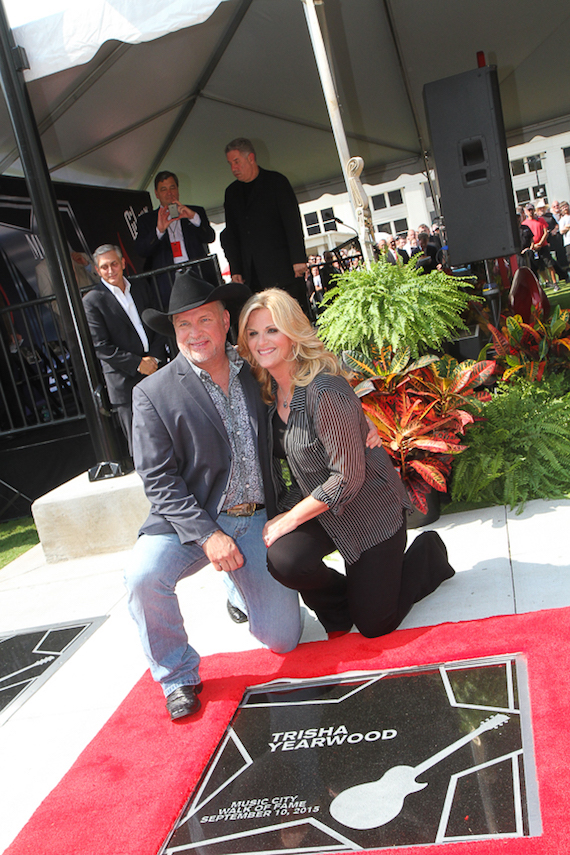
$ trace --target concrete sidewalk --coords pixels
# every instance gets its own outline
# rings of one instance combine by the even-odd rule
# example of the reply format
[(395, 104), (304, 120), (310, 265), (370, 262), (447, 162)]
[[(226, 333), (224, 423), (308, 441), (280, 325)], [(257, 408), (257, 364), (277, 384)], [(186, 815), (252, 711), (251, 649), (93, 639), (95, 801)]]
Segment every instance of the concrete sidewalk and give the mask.
[[(4, 850), (144, 673), (146, 666), (134, 626), (128, 614), (121, 573), (130, 553), (122, 552), (46, 565), (41, 546), (37, 546), (0, 571), (1, 635), (77, 620), (107, 616), (106, 620), (48, 680), (0, 726), (0, 853)], [(570, 501), (531, 501), (520, 516), (499, 507), (445, 516), (429, 528), (441, 532), (457, 575), (412, 610), (401, 627), (415, 627), (570, 606), (570, 558), (565, 533), (570, 527)], [(247, 625), (234, 625), (227, 616), (225, 591), (220, 574), (209, 567), (179, 584), (179, 595), (192, 643), (202, 655), (250, 649), (261, 646), (249, 634)], [(304, 610), (305, 621), (302, 642), (325, 639), (325, 633), (312, 614)]]

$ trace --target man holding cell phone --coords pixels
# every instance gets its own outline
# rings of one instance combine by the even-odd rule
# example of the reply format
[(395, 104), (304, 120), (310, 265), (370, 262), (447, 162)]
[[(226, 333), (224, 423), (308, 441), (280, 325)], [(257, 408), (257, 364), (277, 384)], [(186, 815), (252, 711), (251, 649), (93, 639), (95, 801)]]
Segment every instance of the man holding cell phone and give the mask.
[[(173, 172), (163, 171), (157, 174), (154, 181), (155, 194), (160, 204), (158, 209), (142, 214), (138, 220), (138, 235), (135, 241), (135, 248), (138, 254), (145, 259), (144, 271), (149, 271), (202, 258), (208, 255), (208, 244), (215, 240), (215, 233), (210, 224), (204, 208), (196, 205), (183, 205), (179, 200), (179, 185), (178, 178)], [(157, 275), (157, 283), (164, 308), (168, 303), (174, 272)]]

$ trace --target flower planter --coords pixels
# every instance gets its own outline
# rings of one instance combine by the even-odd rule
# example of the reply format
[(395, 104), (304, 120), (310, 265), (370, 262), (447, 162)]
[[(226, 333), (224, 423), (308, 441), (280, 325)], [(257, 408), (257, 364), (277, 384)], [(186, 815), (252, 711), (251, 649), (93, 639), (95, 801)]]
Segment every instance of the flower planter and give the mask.
[(426, 496), (428, 508), (427, 513), (422, 513), (415, 505), (411, 512), (408, 512), (407, 525), (407, 529), (412, 529), (419, 528), (437, 521), (440, 516), (440, 495), (438, 491), (432, 489)]
[(449, 342), (445, 343), (445, 351), (459, 361), (471, 359), (476, 360), (487, 339), (483, 334), (480, 324), (470, 325), (469, 330), (463, 331), (455, 338)]

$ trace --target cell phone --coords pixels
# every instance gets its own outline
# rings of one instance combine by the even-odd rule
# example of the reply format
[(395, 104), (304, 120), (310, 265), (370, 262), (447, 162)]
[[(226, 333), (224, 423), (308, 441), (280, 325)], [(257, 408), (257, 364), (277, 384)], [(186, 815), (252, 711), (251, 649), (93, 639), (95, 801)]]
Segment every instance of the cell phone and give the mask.
[(173, 219), (178, 217), (178, 206), (175, 204), (169, 204), (168, 207), (169, 219)]

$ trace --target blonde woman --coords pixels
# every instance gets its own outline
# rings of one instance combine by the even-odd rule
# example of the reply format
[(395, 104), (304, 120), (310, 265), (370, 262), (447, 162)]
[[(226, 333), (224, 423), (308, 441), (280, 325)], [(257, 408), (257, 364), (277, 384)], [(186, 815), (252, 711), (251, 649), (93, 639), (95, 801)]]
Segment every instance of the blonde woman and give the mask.
[[(411, 502), (384, 448), (366, 448), (367, 426), (360, 403), (344, 377), (336, 357), (325, 349), (295, 300), (281, 289), (268, 289), (249, 298), (240, 315), (238, 349), (250, 363), (269, 409), (279, 513), (265, 525), (263, 536), (267, 547), (269, 572), (286, 587), (298, 590), (307, 606), (314, 610), (330, 638), (347, 633), (355, 625), (366, 637), (376, 637), (395, 630), (414, 604), (453, 575), (444, 544), (434, 531), (418, 536), (407, 553), (405, 516)], [(346, 576), (324, 565), (322, 558), (338, 548), (346, 563)]]

